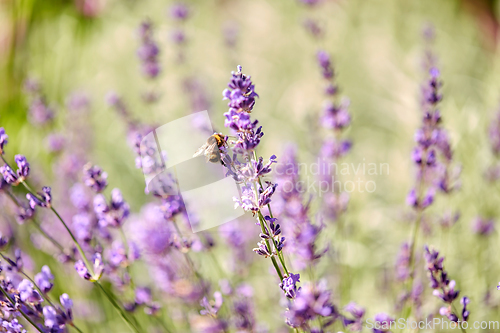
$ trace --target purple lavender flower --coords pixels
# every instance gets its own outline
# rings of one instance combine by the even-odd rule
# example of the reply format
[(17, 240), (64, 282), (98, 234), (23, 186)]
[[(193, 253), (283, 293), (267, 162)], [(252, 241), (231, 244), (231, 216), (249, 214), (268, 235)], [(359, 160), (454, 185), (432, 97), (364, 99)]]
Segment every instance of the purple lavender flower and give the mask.
[(71, 111), (72, 112), (77, 113), (84, 112), (88, 110), (90, 106), (90, 101), (88, 96), (86, 93), (77, 91), (70, 94), (67, 99), (66, 104), (67, 109)]
[(118, 227), (122, 225), (124, 221), (128, 216), (130, 212), (130, 208), (128, 204), (124, 201), (120, 190), (116, 188), (111, 191), (111, 199), (109, 205), (106, 202), (106, 198), (101, 194), (99, 194), (94, 197), (94, 211), (96, 215), (99, 220), (99, 224), (103, 227), (109, 226), (114, 227)]
[(4, 165), (0, 167), (0, 171), (2, 174), (3, 178), (6, 183), (10, 185), (14, 185), (14, 186), (18, 184), (18, 177), (16, 173), (7, 165)]
[(5, 146), (8, 142), (8, 136), (6, 133), (4, 128), (2, 127), (0, 127), (0, 155), (3, 155), (4, 153), (4, 148)]
[(317, 59), (320, 66), (322, 70), (322, 74), (325, 79), (329, 80), (333, 78), (334, 74), (334, 72), (332, 66), (331, 67), (330, 57), (328, 53), (322, 50), (319, 50), (317, 54)]
[(286, 297), (290, 299), (294, 299), (297, 295), (297, 292), (301, 291), (300, 290), (300, 288), (297, 288), (297, 283), (300, 282), (300, 274), (296, 274), (290, 273), (289, 276), (284, 277), (284, 278), (281, 284), (280, 283), (280, 287), (284, 292)]
[(39, 81), (31, 76), (24, 81), (24, 90), (29, 94), (37, 94), (41, 90), (41, 86)]
[[(322, 228), (313, 224), (308, 216), (309, 212), (309, 205), (307, 201), (304, 197), (304, 190), (300, 185), (299, 166), (297, 161), (296, 150), (294, 146), (288, 146), (283, 155), (282, 162), (277, 166), (276, 179), (278, 186), (278, 195), (273, 198), (273, 211), (275, 215), (280, 218), (282, 225), (286, 225), (285, 233), (287, 241), (286, 246), (287, 252), (294, 255), (292, 259), (295, 269), (302, 269), (310, 265), (314, 265), (317, 261), (327, 250), (318, 251), (316, 241)], [(330, 208), (334, 206), (329, 205)]]
[(473, 232), (478, 235), (483, 236), (487, 236), (491, 234), (495, 229), (495, 225), (494, 220), (480, 217), (476, 217), (472, 222), (471, 227)]
[(360, 306), (354, 302), (351, 302), (346, 305), (344, 309), (345, 311), (350, 313), (353, 317), (353, 319), (348, 319), (344, 317), (343, 319), (344, 325), (349, 327), (351, 331), (362, 331), (363, 325), (363, 321), (362, 319), (365, 313), (365, 309)]
[(93, 270), (94, 276), (92, 276), (85, 264), (82, 260), (78, 260), (75, 264), (75, 269), (82, 279), (93, 281), (98, 281), (100, 278), (104, 270), (104, 264), (100, 253), (95, 253), (92, 258), (93, 266)]
[(319, 4), (323, 0), (299, 0), (299, 2), (301, 2), (303, 4), (310, 6), (315, 6)]
[(315, 20), (311, 19), (308, 18), (303, 21), (303, 25), (307, 32), (309, 32), (311, 36), (315, 37), (316, 38), (322, 38), (324, 33), (323, 30)]
[(43, 96), (36, 96), (31, 102), (29, 109), (29, 121), (35, 125), (43, 125), (50, 121), (54, 118), (54, 112), (49, 106)]
[(152, 23), (148, 20), (142, 22), (139, 31), (139, 35), (141, 39), (141, 45), (137, 51), (137, 55), (141, 61), (143, 74), (148, 78), (152, 79), (158, 76), (160, 72), (160, 66), (158, 61), (159, 49), (157, 45), (153, 39), (153, 30)]
[(29, 205), (24, 202), (21, 202), (19, 206), (17, 208), (16, 215), (19, 223), (22, 224), (27, 220), (31, 219), (34, 215), (35, 214), (35, 210), (30, 207)]
[(59, 152), (63, 149), (66, 142), (66, 140), (64, 136), (60, 134), (54, 133), (48, 135), (46, 139), (47, 145), (47, 147), (49, 151), (54, 153)]
[(177, 195), (170, 195), (165, 198), (162, 199), (161, 209), (163, 213), (166, 220), (169, 220), (173, 218), (177, 215), (180, 214), (185, 211), (185, 206), (181, 196)]
[(394, 326), (395, 328), (395, 320), (387, 314), (385, 313), (380, 313), (375, 315), (374, 319), (375, 323), (375, 327), (373, 328), (373, 332), (376, 333), (385, 333), (390, 332), (390, 329)]
[(185, 43), (186, 41), (186, 35), (183, 29), (175, 29), (170, 32), (170, 39), (174, 44), (181, 45)]
[(44, 294), (49, 292), (52, 289), (53, 285), (53, 281), (54, 277), (51, 272), (50, 268), (48, 266), (44, 265), (41, 270), (41, 272), (35, 275), (35, 279), (34, 279), (36, 283), (40, 289)]
[(25, 333), (27, 332), (19, 321), (15, 318), (11, 318), (10, 321), (7, 319), (2, 319), (1, 322), (1, 327), (5, 329), (7, 331), (5, 332), (20, 333)]
[(205, 296), (200, 302), (200, 304), (204, 309), (200, 311), (201, 316), (202, 315), (209, 315), (215, 317), (223, 303), (223, 298), (221, 293), (219, 292), (215, 292), (213, 296), (214, 296), (214, 301), (209, 302), (207, 298)]
[(58, 329), (62, 327), (60, 326), (64, 327), (64, 322), (61, 322), (61, 320), (60, 316), (55, 309), (51, 306), (45, 306), (43, 309), (43, 313), (45, 321), (44, 320), (44, 325), (49, 328), (54, 329)]
[(286, 315), (286, 321), (288, 325), (295, 328), (306, 327), (307, 323), (319, 317), (325, 317), (328, 319), (322, 323), (326, 327), (333, 323), (338, 318), (338, 312), (331, 302), (330, 297), (331, 297), (330, 293), (326, 288), (324, 281), (317, 284), (305, 284), (298, 293), (294, 301), (290, 303), (289, 309)]
[[(435, 250), (430, 250), (426, 245), (424, 255), (427, 264), (427, 268), (430, 281), (430, 285), (434, 290), (433, 295), (441, 299), (447, 306), (441, 308), (440, 315), (447, 316), (450, 321), (457, 322), (458, 320), (458, 315), (452, 311), (452, 302), (459, 297), (459, 291), (454, 289), (456, 284), (454, 280), (449, 281), (448, 275), (443, 266), (444, 257), (439, 257), (439, 252)], [(468, 313), (467, 316), (462, 318), (468, 318)], [(468, 299), (463, 302), (467, 302)]]
[(410, 276), (410, 248), (409, 244), (405, 242), (402, 245), (399, 252), (396, 263), (396, 276), (397, 280), (402, 281), (406, 281)]
[[(233, 111), (238, 112), (244, 111), (245, 112), (251, 112), (255, 103), (255, 98), (259, 95), (255, 92), (255, 88), (251, 80), (251, 77), (244, 75), (241, 71), (243, 67), (239, 66), (237, 68), (237, 72), (232, 72), (232, 78), (228, 85), (229, 89), (223, 90), (223, 98), (229, 100), (228, 106), (230, 107), (229, 112)], [(230, 113), (226, 113), (225, 115), (227, 119)], [(227, 124), (226, 127), (230, 127)]]
[(19, 294), (20, 298), (23, 302), (26, 302), (36, 304), (43, 302), (43, 299), (39, 293), (35, 288), (34, 290), (34, 286), (29, 280), (25, 279), (20, 282), (17, 288), (19, 290)]
[(83, 169), (84, 175), (84, 182), (86, 186), (90, 188), (97, 193), (102, 192), (106, 188), (107, 184), (107, 173), (97, 166), (93, 166), (90, 164), (86, 164)]
[(152, 296), (151, 291), (149, 288), (143, 287), (137, 287), (135, 291), (135, 302), (138, 304), (147, 304), (152, 302)]
[(15, 186), (24, 181), (29, 175), (30, 170), (30, 166), (26, 159), (26, 157), (22, 155), (15, 155), (15, 161), (18, 168), (16, 172), (15, 172), (6, 164), (0, 167), (0, 171), (2, 174), (5, 181), (9, 184)]
[(173, 19), (181, 21), (186, 20), (189, 16), (190, 13), (188, 7), (183, 3), (176, 3), (170, 7), (170, 15)]
[(76, 183), (71, 187), (70, 192), (70, 198), (71, 202), (74, 206), (76, 208), (79, 210), (86, 211), (90, 207), (91, 201), (91, 196), (88, 194), (86, 189), (84, 185), (80, 183)]
[(326, 102), (323, 111), (323, 115), (321, 119), (321, 124), (324, 128), (337, 130), (341, 130), (349, 125), (351, 120), (350, 115), (348, 111), (349, 101), (345, 98), (340, 105), (336, 105), (331, 102)]
[(461, 305), (463, 306), (462, 311), (462, 317), (464, 321), (467, 321), (470, 314), (471, 313), (467, 310), (467, 306), (470, 302), (470, 299), (467, 297), (463, 297), (460, 301)]
[(79, 261), (76, 261), (74, 266), (76, 270), (80, 277), (86, 280), (90, 280), (92, 277), (90, 273), (82, 260), (77, 260)]
[(266, 258), (270, 257), (274, 255), (274, 252), (270, 249), (265, 241), (261, 241), (257, 243), (257, 247), (252, 250), (259, 255), (263, 256)]
[(25, 156), (21, 155), (16, 155), (15, 157), (15, 161), (17, 165), (18, 169), (17, 172), (17, 176), (20, 178), (26, 179), (29, 175), (30, 170), (30, 166)]
[(73, 302), (71, 298), (69, 298), (68, 294), (65, 293), (60, 296), (60, 302), (63, 307), (66, 311), (70, 311), (71, 310), (73, 306)]
[(26, 193), (26, 197), (29, 201), (30, 207), (34, 210), (36, 206), (38, 206), (46, 208), (51, 208), (52, 197), (51, 192), (51, 188), (49, 187), (43, 187), (41, 192), (37, 193), (40, 197), (40, 198), (30, 193)]

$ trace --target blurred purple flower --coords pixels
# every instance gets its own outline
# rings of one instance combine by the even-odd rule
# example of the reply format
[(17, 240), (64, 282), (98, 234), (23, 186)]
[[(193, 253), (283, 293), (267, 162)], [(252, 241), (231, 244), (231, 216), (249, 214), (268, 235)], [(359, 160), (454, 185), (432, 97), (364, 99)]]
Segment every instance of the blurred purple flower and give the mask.
[(94, 192), (99, 193), (105, 189), (107, 185), (107, 179), (108, 175), (101, 168), (97, 166), (92, 166), (90, 163), (85, 165), (83, 169), (83, 174), (84, 172), (83, 178), (85, 185), (93, 190)]
[(48, 266), (44, 265), (42, 268), (40, 273), (36, 274), (34, 279), (36, 284), (37, 284), (40, 289), (44, 294), (49, 292), (52, 288), (53, 286), (53, 282), (54, 277), (51, 272), (50, 268)]
[(476, 217), (472, 222), (471, 226), (472, 230), (475, 234), (483, 236), (487, 236), (491, 234), (495, 229), (495, 224), (494, 220), (481, 217)]
[(187, 19), (188, 18), (190, 13), (188, 7), (183, 3), (175, 3), (177, 4), (173, 4), (170, 8), (170, 15), (173, 19), (182, 21)]
[(0, 155), (3, 155), (4, 153), (4, 148), (8, 142), (8, 136), (6, 133), (4, 128), (2, 127), (0, 127)]

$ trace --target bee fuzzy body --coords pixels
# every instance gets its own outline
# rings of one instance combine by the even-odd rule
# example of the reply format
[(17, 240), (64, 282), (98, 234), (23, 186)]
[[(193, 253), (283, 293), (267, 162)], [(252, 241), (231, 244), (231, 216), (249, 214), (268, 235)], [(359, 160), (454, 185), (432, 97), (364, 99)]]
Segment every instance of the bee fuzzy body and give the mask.
[(204, 154), (208, 162), (215, 163), (222, 162), (221, 160), (219, 148), (226, 145), (227, 140), (225, 136), (220, 133), (215, 133), (210, 136), (207, 140), (205, 144), (198, 149), (193, 156), (194, 157)]

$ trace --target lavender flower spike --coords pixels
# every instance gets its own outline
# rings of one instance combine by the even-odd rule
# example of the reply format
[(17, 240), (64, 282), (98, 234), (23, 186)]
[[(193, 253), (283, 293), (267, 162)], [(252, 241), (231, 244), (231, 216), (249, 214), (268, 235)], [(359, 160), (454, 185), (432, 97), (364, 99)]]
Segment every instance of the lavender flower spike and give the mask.
[(23, 180), (21, 180), (21, 182), (25, 180), (29, 175), (30, 171), (30, 166), (25, 156), (21, 155), (16, 155), (15, 157), (15, 161), (18, 167), (17, 174), (18, 178)]
[(51, 192), (51, 188), (49, 187), (43, 187), (41, 192), (37, 194), (43, 199), (40, 199), (36, 196), (30, 193), (26, 193), (26, 197), (29, 201), (30, 205), (30, 207), (34, 210), (36, 206), (39, 206), (45, 208), (51, 208), (52, 197)]
[(43, 293), (47, 293), (51, 290), (53, 286), (52, 282), (54, 278), (49, 267), (45, 265), (45, 266), (42, 267), (41, 272), (35, 275), (35, 281), (38, 286)]
[(2, 127), (0, 127), (0, 155), (3, 155), (4, 153), (4, 147), (8, 142), (8, 136), (6, 133), (4, 128)]
[(90, 164), (86, 164), (83, 171), (84, 173), (84, 181), (85, 185), (89, 187), (97, 193), (102, 192), (106, 188), (107, 184), (107, 173), (97, 166), (93, 166)]
[(297, 288), (297, 283), (300, 282), (300, 274), (296, 274), (290, 273), (290, 275), (285, 277), (280, 285), (280, 287), (284, 292), (286, 297), (290, 299), (294, 299), (299, 291), (300, 291), (300, 288)]

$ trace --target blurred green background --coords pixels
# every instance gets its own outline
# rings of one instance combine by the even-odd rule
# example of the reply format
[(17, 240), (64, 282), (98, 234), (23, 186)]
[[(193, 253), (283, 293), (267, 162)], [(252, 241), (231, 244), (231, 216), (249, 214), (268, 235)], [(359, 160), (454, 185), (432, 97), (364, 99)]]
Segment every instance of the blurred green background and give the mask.
[[(463, 293), (471, 298), (471, 320), (499, 320), (497, 286), (500, 276), (495, 254), (499, 253), (498, 232), (486, 239), (472, 234), (469, 223), (477, 214), (497, 218), (500, 212), (498, 187), (483, 180), (484, 171), (493, 161), (486, 131), (500, 100), (500, 62), (497, 45), (499, 5), (495, 1), (422, 0), (373, 0), (325, 1), (317, 10), (291, 0), (186, 1), (194, 14), (184, 25), (187, 37), (184, 64), (176, 63), (177, 48), (169, 39), (169, 32), (175, 25), (168, 15), (169, 1), (135, 0), (111, 1), (95, 0), (95, 10), (84, 12), (80, 1), (2, 0), (0, 6), (0, 124), (9, 134), (8, 154), (24, 153), (32, 164), (32, 169), (44, 177), (44, 183), (57, 183), (57, 174), (52, 173), (53, 155), (48, 152), (44, 140), (48, 130), (32, 126), (27, 120), (27, 100), (23, 91), (23, 82), (28, 76), (37, 78), (57, 115), (54, 130), (64, 131), (68, 115), (65, 106), (66, 96), (75, 91), (87, 92), (91, 100), (91, 160), (108, 172), (111, 185), (120, 188), (135, 212), (147, 199), (143, 192), (143, 177), (126, 142), (126, 124), (105, 104), (105, 95), (111, 90), (123, 95), (133, 115), (143, 121), (161, 124), (190, 113), (189, 100), (182, 88), (183, 77), (194, 76), (202, 82), (210, 99), (213, 124), (221, 129), (226, 105), (221, 93), (237, 63), (242, 65), (244, 73), (251, 75), (259, 95), (253, 114), (263, 126), (265, 134), (259, 153), (264, 156), (281, 153), (286, 142), (296, 142), (301, 162), (313, 162), (319, 149), (316, 120), (321, 110), (323, 85), (315, 57), (316, 50), (321, 47), (332, 54), (342, 94), (350, 98), (353, 121), (347, 135), (354, 143), (353, 152), (345, 160), (350, 163), (389, 163), (390, 175), (360, 176), (377, 183), (375, 193), (352, 193), (346, 220), (350, 241), (341, 240), (331, 229), (321, 240), (342, 249), (342, 264), (351, 267), (348, 287), (341, 292), (341, 306), (351, 299), (368, 308), (368, 317), (382, 311), (392, 313), (394, 299), (383, 282), (393, 267), (400, 244), (409, 238), (411, 228), (406, 216), (405, 196), (413, 184), (415, 171), (410, 159), (414, 133), (420, 122), (419, 99), (420, 85), (424, 77), (420, 65), (424, 50), (422, 31), (425, 24), (432, 23), (437, 31), (433, 47), (444, 83), (442, 104), (443, 126), (449, 131), (457, 162), (463, 166), (461, 191), (450, 197), (440, 197), (430, 213), (440, 214), (448, 209), (461, 211), (461, 219), (451, 230), (442, 231), (434, 222), (431, 233), (421, 237), (417, 249), (425, 243), (435, 245), (446, 257), (445, 266)], [(136, 31), (141, 21), (149, 17), (155, 26), (155, 39), (159, 44), (162, 73), (158, 82), (152, 83), (142, 77), (136, 53), (139, 42)], [(321, 44), (311, 38), (301, 24), (306, 17), (319, 20), (327, 33)], [(98, 323), (87, 332), (122, 332), (112, 314), (94, 318)], [(224, 43), (223, 30), (227, 24), (236, 25), (239, 31), (236, 47), (230, 50)], [(159, 104), (146, 108), (140, 95), (152, 88), (162, 93)], [(276, 330), (282, 318), (274, 318), (263, 304), (257, 316)], [(76, 276), (56, 278), (57, 292), (69, 290)], [(27, 250), (37, 262), (50, 262), (51, 257)], [(427, 288), (429, 309), (434, 310), (439, 304)], [(320, 271), (329, 269), (331, 257), (320, 263)], [(86, 291), (71, 291), (74, 298), (83, 297)], [(492, 293), (488, 306), (484, 300), (487, 291)], [(280, 290), (272, 290), (267, 297), (275, 297)], [(53, 260), (54, 272), (63, 272)]]

